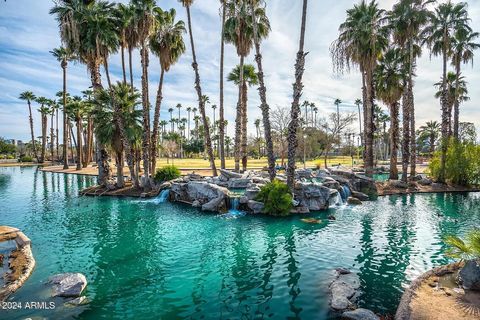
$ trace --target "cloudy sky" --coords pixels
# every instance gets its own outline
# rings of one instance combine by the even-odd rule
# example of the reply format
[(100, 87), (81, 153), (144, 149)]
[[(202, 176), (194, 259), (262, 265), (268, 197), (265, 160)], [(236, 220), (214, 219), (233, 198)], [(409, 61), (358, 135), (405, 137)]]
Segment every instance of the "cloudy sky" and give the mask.
[[(62, 88), (62, 73), (58, 63), (48, 52), (60, 44), (56, 21), (47, 13), (54, 3), (50, 0), (9, 0), (0, 2), (0, 137), (27, 140), (29, 136), (28, 109), (18, 98), (19, 93), (26, 90), (32, 91), (37, 95), (51, 98)], [(303, 98), (316, 103), (322, 117), (334, 111), (333, 100), (338, 98), (344, 101), (343, 112), (354, 111), (353, 101), (361, 96), (361, 81), (357, 72), (339, 76), (333, 73), (328, 47), (338, 34), (338, 26), (345, 18), (347, 9), (358, 1), (340, 0), (310, 0), (306, 35), (306, 49), (308, 53), (304, 78), (305, 88)], [(272, 32), (262, 46), (269, 103), (271, 107), (288, 106), (291, 102), (295, 57), (298, 45), (302, 0), (267, 0), (267, 12), (271, 22)], [(213, 103), (218, 104), (220, 33), (219, 0), (197, 0), (192, 8), (192, 21), (203, 89)], [(441, 73), (441, 61), (437, 58), (430, 58), (426, 50), (419, 62), (415, 90), (417, 126), (429, 120), (440, 120), (439, 102), (433, 98), (435, 91), (433, 84), (439, 80)], [(196, 94), (193, 88), (194, 76), (191, 67), (191, 55), (189, 46), (187, 52), (166, 76), (162, 109), (162, 118), (168, 119), (167, 109), (179, 103), (185, 106), (196, 106)], [(480, 128), (480, 109), (478, 104), (480, 100), (480, 69), (476, 63), (472, 66), (465, 66), (464, 73), (469, 84), (471, 101), (462, 105), (460, 120), (474, 122)], [(85, 66), (72, 63), (69, 67), (69, 90), (73, 96), (90, 87), (89, 78)], [(230, 123), (228, 133), (233, 134), (233, 128), (237, 91), (232, 83), (226, 82), (225, 102), (226, 116)], [(249, 125), (253, 132), (253, 120), (260, 117), (258, 93), (252, 88), (249, 93)], [(467, 0), (473, 28), (480, 32), (480, 0)], [(159, 63), (152, 56), (150, 72), (150, 91), (153, 102), (159, 77)], [(164, 9), (175, 8), (179, 19), (187, 20), (184, 10), (175, 0), (156, 1)], [(226, 45), (226, 71), (231, 70), (238, 62), (234, 47)], [(110, 62), (114, 79), (119, 80), (121, 76), (119, 56), (114, 56)], [(136, 85), (140, 85), (140, 59), (136, 52), (134, 69)], [(391, 9), (394, 0), (379, 0), (380, 6), (386, 9)], [(34, 114), (36, 135), (40, 135), (40, 120), (38, 113)], [(253, 55), (246, 60), (253, 64)], [(212, 116), (212, 109), (207, 112)], [(479, 51), (476, 60), (480, 59)]]

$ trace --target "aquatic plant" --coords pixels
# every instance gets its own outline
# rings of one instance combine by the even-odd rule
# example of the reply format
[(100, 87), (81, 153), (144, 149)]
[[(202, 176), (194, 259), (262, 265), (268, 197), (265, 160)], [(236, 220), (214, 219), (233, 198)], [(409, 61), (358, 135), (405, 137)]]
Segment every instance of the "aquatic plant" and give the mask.
[(289, 214), (292, 207), (292, 195), (290, 194), (288, 186), (286, 184), (276, 179), (262, 187), (259, 193), (255, 199), (264, 203), (264, 213), (271, 215), (278, 216), (285, 216)]
[(177, 167), (173, 165), (169, 165), (159, 169), (156, 172), (154, 179), (155, 182), (160, 182), (172, 180), (180, 177), (181, 176), (181, 172), (180, 171)]

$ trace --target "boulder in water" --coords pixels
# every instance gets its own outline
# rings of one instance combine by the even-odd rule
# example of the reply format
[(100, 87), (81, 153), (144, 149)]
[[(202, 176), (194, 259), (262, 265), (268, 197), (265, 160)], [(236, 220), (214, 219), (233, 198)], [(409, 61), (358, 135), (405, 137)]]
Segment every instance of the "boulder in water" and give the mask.
[(463, 288), (469, 290), (476, 290), (476, 291), (480, 290), (480, 259), (478, 260), (471, 260), (467, 261), (464, 267), (460, 270), (459, 275), (459, 279), (461, 283)]
[(262, 213), (264, 208), (264, 204), (261, 202), (256, 201), (252, 200), (249, 200), (247, 204), (248, 208), (255, 214), (257, 214)]
[(342, 319), (355, 320), (380, 320), (380, 318), (374, 313), (371, 310), (360, 308), (352, 311), (347, 311), (342, 314)]
[(366, 201), (370, 200), (369, 196), (361, 192), (353, 191), (352, 192), (352, 197), (359, 199), (361, 201)]
[(337, 197), (338, 192), (322, 185), (317, 184), (313, 183), (306, 183), (298, 182), (295, 186), (295, 198), (299, 203), (300, 206), (307, 207), (311, 211), (316, 211), (328, 209), (331, 197)]
[(353, 197), (349, 197), (347, 200), (347, 203), (351, 205), (361, 205), (362, 203), (362, 201), (357, 198)]
[(80, 273), (64, 273), (62, 274), (58, 274), (50, 277), (48, 283), (53, 284), (53, 291), (52, 296), (55, 297), (59, 296), (62, 297), (79, 297), (87, 285), (87, 281), (85, 276)]

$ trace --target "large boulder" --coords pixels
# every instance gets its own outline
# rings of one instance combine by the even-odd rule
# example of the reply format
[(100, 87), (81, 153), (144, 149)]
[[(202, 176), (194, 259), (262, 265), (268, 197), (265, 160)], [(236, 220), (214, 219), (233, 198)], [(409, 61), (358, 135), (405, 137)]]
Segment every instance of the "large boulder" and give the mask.
[(301, 178), (308, 179), (312, 179), (313, 177), (313, 171), (310, 169), (298, 169), (296, 170), (295, 171), (295, 175), (296, 179), (303, 179)]
[(432, 184), (434, 182), (431, 179), (427, 178), (423, 178), (417, 182), (418, 184), (424, 186), (428, 186)]
[(224, 179), (228, 180), (234, 178), (242, 178), (242, 174), (231, 171), (226, 170), (224, 169), (220, 169), (220, 173), (223, 180)]
[(52, 286), (53, 291), (52, 294), (53, 297), (79, 297), (87, 285), (87, 281), (85, 276), (80, 273), (64, 273), (55, 275), (49, 278), (48, 283), (53, 285)]
[(348, 197), (347, 202), (349, 203), (347, 204), (354, 205), (360, 205), (362, 204), (361, 200), (357, 199), (359, 198), (353, 197)]
[(464, 289), (473, 290), (480, 290), (480, 260), (470, 260), (466, 262), (464, 267), (460, 270), (459, 275), (459, 279)]
[(248, 185), (253, 181), (249, 178), (231, 178), (228, 182), (228, 188), (231, 189), (243, 189), (248, 187)]
[(319, 184), (313, 183), (306, 183), (300, 182), (295, 184), (295, 199), (299, 202), (299, 206), (307, 207), (310, 211), (314, 211), (325, 210), (329, 208), (330, 198), (335, 197), (338, 191), (329, 188)]
[(354, 197), (360, 200), (361, 201), (367, 201), (369, 200), (369, 196), (361, 192), (353, 191), (352, 192), (352, 197)]
[(260, 191), (260, 188), (257, 186), (251, 186), (245, 190), (244, 196), (249, 200), (255, 200), (256, 197)]
[(355, 174), (355, 176), (350, 182), (352, 187), (352, 191), (355, 191), (363, 193), (369, 196), (370, 199), (376, 199), (378, 196), (378, 191), (376, 185), (375, 180), (369, 177), (363, 175), (357, 174)]
[(347, 311), (342, 314), (342, 319), (355, 320), (380, 320), (380, 318), (374, 313), (371, 310), (360, 308), (352, 311)]
[(360, 286), (360, 282), (357, 275), (351, 273), (341, 272), (337, 271), (337, 276), (335, 280), (331, 283), (329, 287), (331, 296), (330, 303), (331, 308), (336, 311), (342, 311), (347, 309), (353, 306), (353, 300)]
[(227, 203), (226, 203), (229, 192), (226, 188), (204, 181), (191, 181), (187, 183), (183, 182), (173, 182), (170, 192), (170, 197), (172, 201), (176, 201), (185, 202), (193, 204), (195, 201), (195, 205), (199, 207), (201, 206), (203, 211), (223, 212), (227, 212)]
[(390, 188), (401, 189), (406, 189), (408, 188), (408, 184), (406, 182), (399, 180), (390, 180), (388, 183), (388, 184)]
[(255, 214), (257, 214), (262, 213), (264, 208), (264, 204), (261, 202), (256, 201), (252, 200), (249, 200), (247, 204), (248, 208)]

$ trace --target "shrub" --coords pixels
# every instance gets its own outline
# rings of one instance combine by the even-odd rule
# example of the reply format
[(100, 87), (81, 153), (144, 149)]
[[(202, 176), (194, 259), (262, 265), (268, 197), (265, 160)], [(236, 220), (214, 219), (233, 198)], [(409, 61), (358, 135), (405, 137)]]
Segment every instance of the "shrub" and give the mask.
[(160, 182), (172, 180), (180, 177), (181, 176), (181, 172), (180, 171), (177, 167), (173, 165), (169, 165), (164, 167), (157, 170), (154, 179), (156, 183)]
[(292, 208), (292, 196), (290, 193), (288, 186), (284, 183), (277, 180), (273, 180), (261, 188), (259, 193), (255, 199), (264, 203), (264, 213), (271, 215), (278, 216), (284, 216), (289, 215), (290, 211)]
[(33, 162), (33, 158), (30, 156), (21, 156), (18, 161), (21, 162)]
[(470, 259), (480, 259), (480, 229), (474, 229), (469, 232), (466, 237), (466, 241), (463, 240), (456, 236), (448, 236), (443, 240), (449, 247), (447, 255), (453, 258), (469, 260)]
[[(472, 185), (480, 183), (480, 147), (470, 143), (464, 143), (451, 139), (448, 144), (446, 157), (445, 172), (445, 177), (448, 182), (460, 185)], [(434, 156), (429, 166), (429, 173), (434, 179), (438, 179), (440, 175), (441, 159), (441, 151), (437, 151)]]

